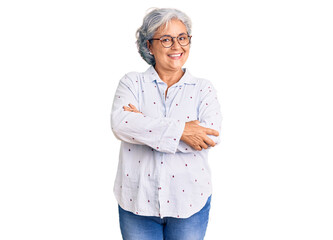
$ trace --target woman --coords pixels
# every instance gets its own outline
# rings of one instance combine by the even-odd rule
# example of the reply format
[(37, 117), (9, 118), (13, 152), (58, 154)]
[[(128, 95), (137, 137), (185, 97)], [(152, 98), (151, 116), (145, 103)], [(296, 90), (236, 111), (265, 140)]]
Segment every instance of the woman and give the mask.
[(121, 79), (115, 95), (111, 117), (112, 130), (117, 138), (121, 140), (120, 158), (114, 188), (114, 192), (119, 204), (119, 212), (120, 226), (123, 239), (130, 240), (180, 239), (184, 240), (188, 239), (195, 240), (204, 238), (208, 221), (211, 196), (211, 175), (207, 159), (209, 148), (215, 146), (218, 141), (221, 120), (221, 116), (215, 90), (209, 81), (192, 76), (187, 69), (182, 68), (189, 55), (191, 39), (191, 21), (184, 13), (175, 9), (154, 9), (145, 16), (142, 26), (137, 30), (137, 46), (142, 57), (150, 66), (147, 71), (142, 73), (132, 72), (127, 74)]

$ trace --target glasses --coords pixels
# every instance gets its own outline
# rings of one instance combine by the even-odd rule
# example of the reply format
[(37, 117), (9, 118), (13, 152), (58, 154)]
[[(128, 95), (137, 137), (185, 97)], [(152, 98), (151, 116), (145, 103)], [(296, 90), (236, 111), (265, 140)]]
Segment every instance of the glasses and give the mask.
[(153, 38), (148, 41), (156, 40), (160, 40), (161, 43), (163, 47), (168, 48), (172, 47), (174, 44), (174, 38), (177, 38), (178, 43), (182, 46), (187, 46), (191, 41), (191, 36), (188, 35), (183, 33), (176, 37), (173, 37), (169, 35), (165, 35), (160, 38)]

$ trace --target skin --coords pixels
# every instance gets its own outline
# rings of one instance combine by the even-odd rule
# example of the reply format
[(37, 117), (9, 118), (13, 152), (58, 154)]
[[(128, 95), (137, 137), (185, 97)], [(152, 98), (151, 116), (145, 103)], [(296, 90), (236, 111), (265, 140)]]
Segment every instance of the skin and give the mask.
[[(155, 69), (162, 81), (166, 83), (168, 87), (165, 94), (166, 97), (167, 95), (168, 88), (180, 80), (184, 73), (182, 69), (189, 55), (190, 45), (184, 46), (179, 45), (178, 41), (174, 38), (174, 45), (169, 48), (164, 48), (159, 40), (154, 40), (151, 45), (147, 40), (147, 45), (150, 51), (154, 55), (156, 63)], [(194, 149), (200, 151), (203, 149), (207, 149), (209, 146), (214, 147), (216, 143), (206, 135), (218, 136), (219, 132), (213, 129), (203, 127), (199, 125), (201, 123), (197, 120), (194, 121), (186, 122), (184, 130), (182, 135), (181, 140)], [(157, 30), (153, 38), (159, 38), (164, 35), (169, 35), (176, 37), (182, 33), (187, 33), (186, 27), (181, 21), (174, 19), (169, 22), (168, 27), (162, 26)], [(124, 110), (137, 113), (142, 113), (138, 111), (134, 105), (130, 104), (127, 106), (123, 106)], [(169, 56), (181, 53), (181, 57)]]
[[(169, 87), (180, 80), (184, 73), (182, 68), (189, 56), (190, 45), (185, 46), (181, 46), (175, 38), (174, 43), (172, 47), (168, 48), (163, 47), (159, 40), (154, 40), (151, 45), (147, 40), (147, 45), (152, 55), (154, 55), (156, 64), (155, 67), (156, 72), (158, 73), (160, 77)], [(187, 30), (185, 25), (181, 21), (177, 20), (171, 20), (166, 28), (163, 26), (158, 29), (152, 38), (159, 38), (165, 35), (169, 35), (175, 37), (182, 33), (187, 34)], [(181, 58), (176, 60), (171, 58), (170, 55), (182, 53)]]

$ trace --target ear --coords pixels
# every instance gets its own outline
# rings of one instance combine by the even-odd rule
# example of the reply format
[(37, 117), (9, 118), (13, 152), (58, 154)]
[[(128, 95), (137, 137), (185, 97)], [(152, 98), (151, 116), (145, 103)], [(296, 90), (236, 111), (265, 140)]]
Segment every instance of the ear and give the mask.
[(147, 42), (147, 47), (149, 50), (151, 55), (153, 55), (152, 46), (150, 42), (149, 41), (148, 39)]

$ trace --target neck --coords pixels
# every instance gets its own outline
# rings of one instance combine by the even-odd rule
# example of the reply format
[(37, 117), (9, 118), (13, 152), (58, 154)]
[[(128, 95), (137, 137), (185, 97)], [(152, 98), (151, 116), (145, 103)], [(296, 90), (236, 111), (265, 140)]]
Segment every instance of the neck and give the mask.
[(172, 86), (174, 84), (179, 81), (184, 74), (183, 70), (181, 68), (174, 70), (170, 70), (164, 69), (160, 67), (157, 65), (155, 65), (155, 69), (159, 76), (162, 81), (166, 83), (168, 87)]

